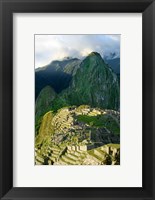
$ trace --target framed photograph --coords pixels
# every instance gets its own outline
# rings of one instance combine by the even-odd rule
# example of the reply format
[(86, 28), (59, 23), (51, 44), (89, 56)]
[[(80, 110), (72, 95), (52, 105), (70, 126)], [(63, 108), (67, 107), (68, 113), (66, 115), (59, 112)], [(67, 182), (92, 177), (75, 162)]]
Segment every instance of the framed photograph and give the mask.
[(0, 113), (1, 117), (0, 124), (1, 129), (0, 134), (0, 162), (0, 177), (1, 181), (0, 188), (0, 199), (84, 199), (88, 198), (93, 199), (155, 199), (154, 190), (155, 175), (154, 170), (155, 155), (154, 120), (154, 81), (155, 77), (154, 62), (154, 48), (155, 44), (154, 35), (155, 5), (153, 0), (129, 0), (89, 1), (43, 0), (0, 0), (0, 7), (0, 87)]
[[(120, 86), (119, 82), (120, 76), (120, 35), (70, 35), (44, 35), (35, 35), (35, 124), (35, 165), (120, 165), (120, 90)], [(51, 55), (53, 60), (49, 62), (47, 59), (51, 59)], [(48, 63), (43, 67), (43, 62)], [(84, 42), (86, 47), (83, 46)]]

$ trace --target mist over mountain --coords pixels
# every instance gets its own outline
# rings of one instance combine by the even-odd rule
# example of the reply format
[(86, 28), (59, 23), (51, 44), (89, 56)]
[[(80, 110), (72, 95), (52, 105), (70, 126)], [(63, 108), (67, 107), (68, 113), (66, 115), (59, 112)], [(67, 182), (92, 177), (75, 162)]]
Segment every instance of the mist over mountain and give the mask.
[(94, 51), (94, 52), (98, 52), (104, 60), (107, 59), (113, 59), (119, 57), (120, 57), (120, 39), (121, 39), (120, 35), (114, 34), (91, 34), (77, 35), (79, 34), (72, 35), (68, 34), (70, 35), (64, 34), (66, 35), (35, 35), (35, 68), (44, 66), (48, 63), (55, 60), (59, 60), (59, 61), (65, 57), (80, 58), (78, 59), (82, 60), (90, 53)]

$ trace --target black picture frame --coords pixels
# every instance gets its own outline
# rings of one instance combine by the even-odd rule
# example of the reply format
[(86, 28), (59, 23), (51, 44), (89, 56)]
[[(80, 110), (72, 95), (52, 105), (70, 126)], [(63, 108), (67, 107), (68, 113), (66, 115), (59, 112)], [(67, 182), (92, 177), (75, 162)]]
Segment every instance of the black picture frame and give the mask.
[[(41, 199), (58, 199), (56, 200), (65, 199), (63, 200), (70, 199), (104, 199), (113, 200), (124, 199), (155, 200), (155, 132), (154, 134), (155, 127), (154, 118), (155, 110), (155, 30), (155, 2), (152, 0), (86, 0), (36, 0), (0, 0), (0, 195), (1, 199), (34, 199), (32, 200)], [(143, 53), (143, 104), (142, 108), (143, 114), (142, 124), (143, 144), (143, 187), (131, 188), (101, 188), (53, 188), (17, 188), (13, 187), (13, 13), (49, 13), (51, 12), (59, 12), (68, 13), (75, 12), (96, 13), (101, 12), (110, 13), (115, 12), (126, 13), (142, 13), (143, 29), (142, 28), (143, 39), (142, 43)]]

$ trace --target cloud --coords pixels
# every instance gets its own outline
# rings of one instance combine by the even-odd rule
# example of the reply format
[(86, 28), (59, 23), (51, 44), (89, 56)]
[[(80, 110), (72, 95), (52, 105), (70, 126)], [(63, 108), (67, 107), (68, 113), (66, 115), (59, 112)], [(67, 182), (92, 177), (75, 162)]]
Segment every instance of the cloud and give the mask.
[(35, 35), (35, 68), (39, 67), (44, 66), (51, 62), (53, 60), (62, 59), (67, 56), (79, 58), (83, 58), (81, 57), (86, 56), (91, 52), (96, 51), (101, 54), (103, 58), (108, 56), (114, 53), (118, 56), (120, 55), (120, 35)]

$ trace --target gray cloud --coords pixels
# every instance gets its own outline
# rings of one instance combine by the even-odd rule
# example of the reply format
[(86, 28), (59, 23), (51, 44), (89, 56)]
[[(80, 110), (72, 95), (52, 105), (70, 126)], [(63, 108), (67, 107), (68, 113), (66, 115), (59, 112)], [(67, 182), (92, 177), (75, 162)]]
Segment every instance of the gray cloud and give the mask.
[(67, 56), (81, 58), (88, 55), (91, 51), (96, 51), (101, 54), (103, 58), (113, 54), (119, 57), (120, 53), (120, 35), (35, 35), (35, 68), (40, 67), (45, 65), (49, 63), (53, 60), (62, 59)]

